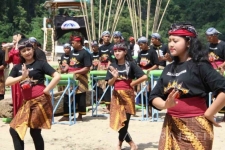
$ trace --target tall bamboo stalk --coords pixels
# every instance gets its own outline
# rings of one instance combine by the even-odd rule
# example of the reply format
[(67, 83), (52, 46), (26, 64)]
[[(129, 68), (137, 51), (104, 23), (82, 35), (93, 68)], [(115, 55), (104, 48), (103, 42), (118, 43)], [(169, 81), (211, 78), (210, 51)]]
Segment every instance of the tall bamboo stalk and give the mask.
[(162, 21), (167, 10), (168, 6), (170, 2), (170, 0), (168, 0), (164, 10), (161, 18), (157, 29), (157, 33), (159, 31)]
[(91, 0), (91, 17), (92, 15), (91, 19), (92, 33), (92, 39), (96, 39), (95, 30), (95, 23), (94, 19), (95, 21), (94, 14), (94, 5), (93, 0)]
[(139, 24), (140, 36), (142, 36), (142, 16), (141, 5), (141, 1), (139, 0), (138, 3), (139, 1), (138, 6), (139, 4)]
[(106, 30), (110, 29), (109, 28), (109, 25), (111, 12), (112, 4), (112, 0), (110, 2), (110, 3), (108, 17), (107, 26)]
[(105, 20), (106, 12), (108, 1), (109, 0), (106, 0), (106, 2), (104, 12), (102, 24), (101, 34), (103, 32), (104, 28), (104, 24)]
[(99, 28), (98, 39), (101, 35), (101, 6), (102, 0), (100, 0), (99, 3)]
[(147, 9), (147, 19), (146, 32), (146, 38), (148, 38), (149, 32), (149, 28), (150, 14), (150, 8), (151, 0), (148, 0)]
[(137, 37), (136, 38), (135, 28), (133, 15), (131, 6), (131, 2), (130, 1), (132, 0), (127, 0), (128, 8), (130, 16), (131, 22), (133, 33), (133, 34), (135, 41)]

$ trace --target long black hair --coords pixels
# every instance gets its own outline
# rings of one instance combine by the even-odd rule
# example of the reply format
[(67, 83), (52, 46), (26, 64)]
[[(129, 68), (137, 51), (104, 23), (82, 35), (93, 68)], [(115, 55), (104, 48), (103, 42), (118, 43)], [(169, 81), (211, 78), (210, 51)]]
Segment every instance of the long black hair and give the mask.
[[(192, 25), (191, 23), (175, 23), (177, 24), (172, 24), (170, 30), (186, 29), (187, 30), (194, 33), (197, 36), (191, 37), (193, 36), (187, 36), (177, 35), (185, 39), (186, 42), (189, 42), (189, 48), (187, 49), (188, 53), (188, 56), (192, 58), (192, 60), (196, 63), (202, 62), (206, 62), (209, 63), (208, 57), (208, 53), (206, 49), (203, 49), (203, 47), (201, 41), (198, 39), (196, 30), (195, 29)], [(174, 66), (173, 70), (174, 72), (177, 65), (180, 61), (178, 56), (174, 56), (173, 58), (175, 66), (174, 64)]]

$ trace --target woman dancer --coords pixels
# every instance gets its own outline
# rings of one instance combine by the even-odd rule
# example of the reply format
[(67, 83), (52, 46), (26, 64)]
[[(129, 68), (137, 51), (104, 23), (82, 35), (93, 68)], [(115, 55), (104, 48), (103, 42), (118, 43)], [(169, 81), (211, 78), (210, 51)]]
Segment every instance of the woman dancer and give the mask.
[[(207, 58), (207, 53), (203, 51), (200, 41), (198, 40), (195, 28), (190, 24), (173, 24), (169, 32), (169, 46), (170, 52), (174, 59), (173, 63), (165, 67), (161, 76), (153, 90), (151, 91), (150, 98), (150, 105), (158, 109), (167, 109), (167, 113), (165, 118), (159, 143), (159, 150), (172, 149), (193, 149), (197, 150), (202, 149), (208, 150), (212, 149), (213, 137), (213, 125), (220, 128), (220, 125), (214, 120), (214, 116), (225, 104), (225, 78), (219, 74), (216, 70), (214, 70)], [(208, 109), (206, 105), (206, 97), (211, 90), (215, 93), (216, 99)]]
[[(53, 110), (50, 98), (50, 94), (49, 91), (54, 88), (60, 79), (60, 75), (45, 61), (41, 61), (37, 60), (33, 47), (31, 43), (27, 43), (19, 47), (19, 52), (21, 63), (14, 66), (9, 76), (6, 80), (6, 86), (13, 85), (19, 83), (23, 95), (24, 101), (23, 99), (23, 104), (15, 116), (10, 124), (10, 133), (12, 137), (14, 145), (15, 150), (24, 150), (24, 137), (26, 133), (28, 127), (30, 127), (30, 133), (33, 139), (36, 150), (44, 150), (44, 143), (43, 139), (41, 135), (41, 129), (51, 129), (52, 115)], [(45, 73), (53, 77), (51, 81), (48, 86), (44, 86)]]
[[(124, 43), (115, 44), (113, 48), (116, 61), (111, 64), (108, 71), (107, 72), (106, 79), (108, 83), (110, 86), (114, 85), (114, 90), (112, 94), (110, 114), (110, 127), (115, 130), (120, 132), (119, 133), (119, 142), (117, 148), (119, 150), (121, 150), (122, 144), (124, 140), (129, 143), (130, 147), (131, 145), (131, 150), (136, 150), (137, 148), (136, 144), (132, 140), (130, 135), (127, 130), (128, 130), (128, 126), (130, 118), (130, 116), (134, 114), (135, 112), (135, 98), (134, 91), (132, 87), (138, 84), (139, 84), (147, 79), (147, 77), (141, 69), (132, 61), (128, 58), (126, 45)], [(136, 77), (136, 81), (132, 81), (132, 79), (135, 79)]]

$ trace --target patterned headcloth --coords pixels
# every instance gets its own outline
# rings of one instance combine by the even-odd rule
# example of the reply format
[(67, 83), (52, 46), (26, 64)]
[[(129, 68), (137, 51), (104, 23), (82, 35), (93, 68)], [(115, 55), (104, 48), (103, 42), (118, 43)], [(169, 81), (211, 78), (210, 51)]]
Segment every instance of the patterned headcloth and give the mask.
[(98, 46), (98, 42), (95, 40), (94, 39), (91, 43), (91, 46)]
[(195, 28), (190, 24), (179, 24), (181, 25), (176, 24), (172, 24), (170, 29), (168, 33), (170, 34), (168, 35), (182, 36), (197, 37), (197, 33)]
[(119, 44), (115, 44), (113, 48), (113, 50), (127, 50), (127, 45), (126, 47), (125, 43), (117, 43)]
[(141, 36), (138, 40), (138, 44), (143, 43), (148, 43), (148, 39), (147, 38), (142, 36), (142, 38)]
[(102, 36), (102, 37), (107, 35), (110, 36), (111, 36), (109, 31), (104, 31), (101, 36)]
[(207, 35), (214, 35), (221, 34), (218, 30), (213, 27), (211, 27), (207, 29), (206, 34)]
[(122, 35), (120, 31), (116, 31), (113, 33), (113, 37), (122, 37)]
[(65, 48), (70, 48), (71, 50), (71, 45), (68, 43), (66, 43), (62, 46)]

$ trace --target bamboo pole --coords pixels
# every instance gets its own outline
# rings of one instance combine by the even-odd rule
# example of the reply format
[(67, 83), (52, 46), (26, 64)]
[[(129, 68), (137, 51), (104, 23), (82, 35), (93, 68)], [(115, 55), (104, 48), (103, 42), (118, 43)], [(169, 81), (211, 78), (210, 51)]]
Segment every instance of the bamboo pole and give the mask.
[(114, 18), (114, 22), (111, 29), (111, 33), (115, 32), (114, 31), (116, 21), (118, 17), (121, 6), (122, 2), (122, 0), (119, 0), (117, 4), (117, 5), (116, 9), (117, 7), (116, 13)]
[(89, 36), (88, 39), (89, 42), (91, 39), (91, 34), (90, 30), (89, 21), (87, 10), (86, 0), (85, 2), (84, 0), (84, 2), (85, 10), (84, 8), (87, 18), (87, 24)]
[(160, 0), (157, 0), (156, 9), (155, 8), (154, 22), (153, 23), (152, 32), (155, 32), (156, 30), (157, 23), (158, 19), (157, 21), (158, 16), (158, 12), (160, 3)]
[(140, 34), (142, 37), (142, 20), (141, 7), (141, 1), (140, 0), (138, 1), (139, 9), (139, 26)]
[(133, 17), (132, 11), (131, 4), (130, 0), (127, 0), (128, 8), (130, 16), (132, 29), (133, 31), (133, 35), (135, 40), (136, 40), (135, 27)]
[(111, 12), (112, 4), (112, 0), (110, 2), (110, 3), (108, 17), (107, 26), (106, 30), (110, 29), (109, 28), (109, 25)]
[(91, 20), (92, 34), (92, 38), (93, 40), (96, 39), (95, 30), (95, 23), (94, 18), (95, 20), (94, 15), (94, 6), (93, 8), (94, 5), (93, 0), (91, 0)]
[[(115, 24), (113, 31), (114, 32), (118, 23), (119, 19), (120, 16), (124, 6), (125, 2), (124, 0), (123, 1), (121, 0), (122, 5), (119, 6), (121, 6), (118, 16), (115, 21), (116, 21)], [(122, 4), (122, 2), (123, 2), (123, 3)]]
[[(81, 6), (83, 15), (84, 17), (85, 25), (87, 33), (88, 41), (89, 41), (91, 37), (89, 27), (88, 17), (87, 19), (86, 15), (87, 17), (87, 12), (86, 8), (87, 8), (85, 4), (86, 4), (86, 0), (84, 4), (80, 1)], [(92, 51), (92, 47), (90, 47), (91, 52)]]
[(157, 31), (158, 32), (160, 28), (162, 21), (167, 10), (168, 6), (170, 2), (170, 0), (168, 0), (163, 12), (163, 13), (158, 26)]
[(149, 27), (150, 13), (150, 8), (151, 0), (148, 0), (147, 9), (147, 20), (146, 33), (146, 38), (148, 38), (149, 32)]
[(98, 38), (100, 38), (101, 34), (101, 4), (102, 0), (100, 0), (99, 3), (99, 27), (98, 31), (99, 29), (98, 34)]
[(102, 24), (101, 34), (103, 32), (104, 28), (104, 24), (105, 20), (106, 12), (108, 1), (109, 0), (106, 0), (106, 2), (104, 12)]
[(133, 0), (133, 10), (134, 16), (135, 20), (134, 18), (135, 23), (136, 37), (139, 37), (138, 32), (139, 34), (138, 25), (138, 20), (136, 12), (136, 9), (135, 0)]

